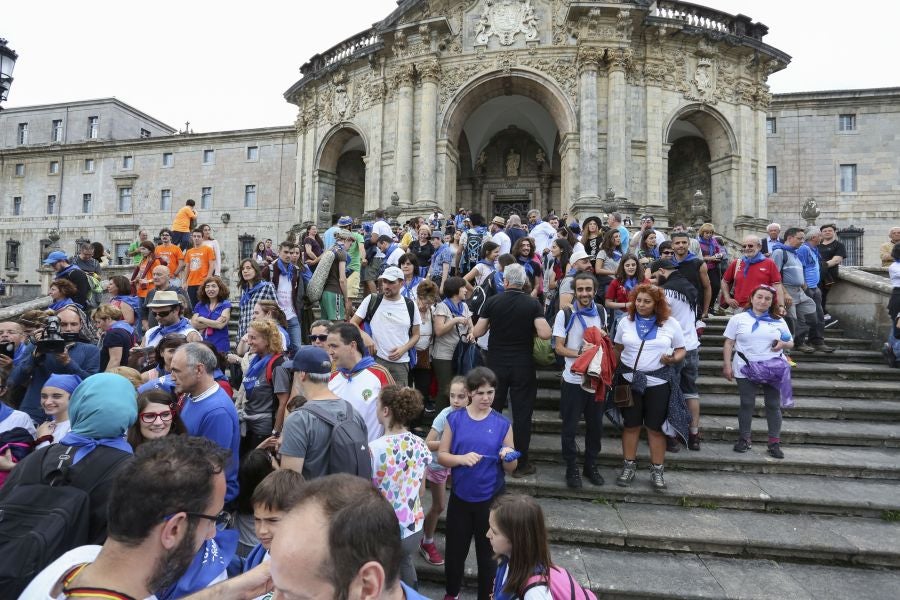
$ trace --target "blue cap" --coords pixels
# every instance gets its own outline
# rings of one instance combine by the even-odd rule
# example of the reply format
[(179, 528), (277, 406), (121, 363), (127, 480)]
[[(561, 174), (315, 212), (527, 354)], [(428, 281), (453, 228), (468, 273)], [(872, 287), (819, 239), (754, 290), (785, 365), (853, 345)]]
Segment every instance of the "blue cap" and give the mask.
[(54, 251), (49, 254), (47, 258), (43, 261), (43, 265), (52, 265), (60, 261), (64, 260), (68, 260), (66, 253), (61, 251)]
[(346, 227), (347, 226), (352, 225), (353, 221), (352, 217), (348, 216), (343, 216), (337, 221), (337, 225), (342, 227)]
[(332, 369), (331, 359), (326, 351), (316, 346), (301, 346), (294, 357), (292, 367), (294, 371), (301, 371), (306, 373), (323, 374), (331, 373)]

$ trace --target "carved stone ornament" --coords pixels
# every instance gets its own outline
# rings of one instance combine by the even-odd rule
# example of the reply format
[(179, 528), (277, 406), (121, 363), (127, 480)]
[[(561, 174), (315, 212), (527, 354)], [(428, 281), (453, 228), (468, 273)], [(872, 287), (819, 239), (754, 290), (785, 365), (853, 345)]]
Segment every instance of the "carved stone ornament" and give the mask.
[(334, 94), (332, 100), (332, 122), (339, 122), (344, 120), (348, 115), (348, 109), (350, 105), (350, 100), (347, 87), (347, 77), (345, 72), (341, 70), (332, 77), (332, 84), (334, 87)]
[(439, 83), (441, 76), (441, 67), (437, 59), (432, 59), (424, 62), (417, 66), (417, 71), (420, 77), (420, 80), (424, 82), (432, 82)]
[(475, 40), (477, 44), (486, 45), (492, 36), (498, 36), (501, 46), (509, 46), (514, 43), (515, 37), (518, 33), (524, 34), (525, 40), (534, 40), (538, 38), (537, 20), (530, 0), (485, 0), (486, 9), (481, 15), (476, 25), (475, 32)]

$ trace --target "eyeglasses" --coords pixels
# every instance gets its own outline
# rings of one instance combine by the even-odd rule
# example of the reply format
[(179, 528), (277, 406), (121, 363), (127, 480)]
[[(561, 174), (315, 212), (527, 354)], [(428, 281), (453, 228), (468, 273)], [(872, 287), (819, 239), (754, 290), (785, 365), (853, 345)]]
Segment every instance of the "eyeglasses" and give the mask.
[(310, 341), (326, 342), (328, 335), (326, 334), (322, 334), (324, 335), (310, 335), (309, 337)]
[(146, 424), (153, 424), (158, 417), (163, 423), (170, 422), (173, 418), (173, 412), (169, 409), (168, 411), (156, 412), (144, 412), (139, 415), (142, 422)]
[(166, 317), (176, 310), (175, 308), (170, 308), (172, 309), (161, 311), (152, 311), (154, 315), (158, 318), (162, 317)]
[(164, 520), (168, 521), (180, 512), (184, 512), (188, 517), (192, 517), (206, 519), (214, 522), (215, 526), (218, 531), (224, 531), (231, 523), (231, 514), (224, 510), (214, 516), (208, 515), (200, 513), (181, 511), (165, 516)]

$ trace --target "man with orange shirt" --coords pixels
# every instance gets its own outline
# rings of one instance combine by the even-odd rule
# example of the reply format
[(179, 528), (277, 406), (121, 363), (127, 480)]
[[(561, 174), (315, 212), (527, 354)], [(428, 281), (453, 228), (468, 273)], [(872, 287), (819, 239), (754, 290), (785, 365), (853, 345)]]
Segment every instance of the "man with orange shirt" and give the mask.
[(197, 294), (200, 287), (209, 275), (213, 264), (215, 260), (215, 251), (209, 246), (202, 245), (203, 239), (201, 229), (195, 229), (191, 235), (192, 247), (184, 253), (184, 260), (187, 267), (187, 277), (186, 281), (188, 294), (190, 300), (193, 306), (197, 304)]
[(172, 242), (177, 245), (185, 252), (190, 245), (191, 235), (192, 230), (197, 218), (197, 214), (194, 209), (195, 201), (189, 198), (183, 207), (177, 212), (171, 228), (172, 236)]
[[(177, 280), (185, 269), (184, 254), (180, 247), (172, 243), (172, 235), (169, 229), (165, 228), (159, 232), (160, 243), (156, 248), (156, 254), (169, 268), (171, 278)], [(176, 280), (175, 287), (180, 287), (180, 285)]]

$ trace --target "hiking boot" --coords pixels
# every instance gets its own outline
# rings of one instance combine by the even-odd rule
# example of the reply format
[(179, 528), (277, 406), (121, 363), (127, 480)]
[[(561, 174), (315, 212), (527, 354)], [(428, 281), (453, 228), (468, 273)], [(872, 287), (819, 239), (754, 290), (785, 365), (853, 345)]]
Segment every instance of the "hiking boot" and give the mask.
[(700, 451), (700, 436), (699, 432), (695, 434), (689, 433), (688, 448), (693, 451)]
[(774, 458), (779, 459), (784, 459), (784, 454), (780, 447), (780, 443), (777, 442), (775, 443), (768, 444), (767, 449), (768, 454)]
[(629, 487), (635, 478), (636, 470), (636, 461), (630, 460), (624, 460), (622, 471), (616, 479), (616, 485), (620, 487)]
[(813, 347), (816, 352), (831, 353), (835, 352), (835, 348), (828, 346), (822, 342), (823, 343), (814, 344)]
[(419, 549), (420, 553), (429, 564), (439, 566), (444, 564), (444, 558), (438, 550), (434, 542), (428, 543), (421, 542)]
[(601, 475), (597, 466), (592, 464), (593, 465), (585, 465), (583, 472), (584, 477), (586, 477), (591, 484), (597, 486), (602, 486), (604, 483), (604, 479)]
[(583, 485), (581, 477), (576, 466), (568, 466), (565, 475), (566, 483), (569, 488), (576, 489), (582, 488)]
[(681, 450), (681, 445), (676, 438), (667, 436), (666, 440), (667, 452), (673, 453), (677, 453)]
[(649, 469), (651, 477), (651, 482), (654, 489), (659, 490), (663, 490), (667, 488), (664, 478), (664, 465), (651, 465)]
[(733, 448), (734, 451), (740, 453), (744, 453), (751, 449), (751, 442), (745, 438), (741, 437), (735, 444)]
[(536, 468), (533, 463), (529, 463), (521, 464), (521, 462), (515, 470), (512, 475), (515, 478), (522, 478), (536, 473)]
[(884, 358), (887, 365), (891, 368), (898, 368), (898, 363), (897, 358), (893, 352), (892, 348), (889, 344), (885, 343), (882, 348), (882, 354)]
[(816, 348), (806, 343), (802, 343), (795, 347), (799, 351), (807, 354), (811, 354), (815, 352)]

